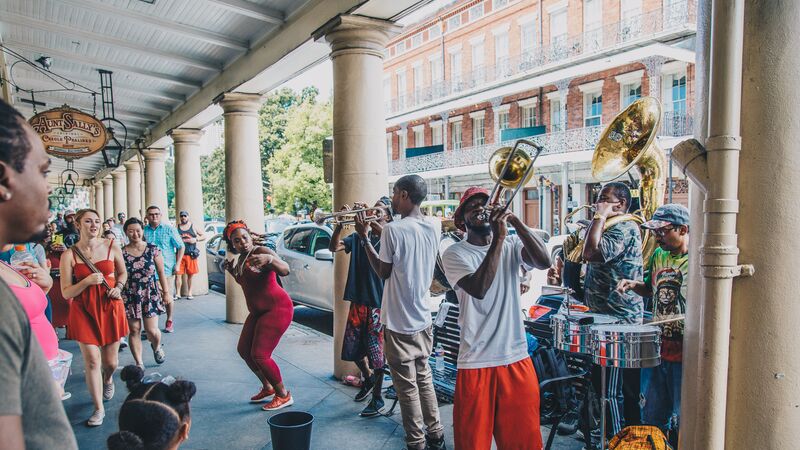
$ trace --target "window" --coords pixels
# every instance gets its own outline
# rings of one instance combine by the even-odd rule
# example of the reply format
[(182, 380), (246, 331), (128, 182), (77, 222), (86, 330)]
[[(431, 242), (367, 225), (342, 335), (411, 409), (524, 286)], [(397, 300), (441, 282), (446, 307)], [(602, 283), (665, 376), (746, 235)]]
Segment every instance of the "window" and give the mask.
[(520, 48), (523, 55), (528, 55), (532, 54), (537, 44), (536, 36), (535, 21), (531, 21), (520, 25)]
[(509, 72), (510, 67), (509, 62), (508, 32), (505, 32), (494, 36), (495, 58), (495, 69), (498, 77), (506, 76)]
[(396, 74), (397, 90), (397, 98), (398, 108), (402, 109), (405, 105), (405, 100), (407, 85), (405, 71)]
[(484, 58), (484, 48), (483, 39), (478, 42), (474, 43), (471, 47), (472, 68), (473, 76), (473, 80), (477, 83), (482, 83), (485, 77)]
[(521, 127), (525, 128), (530, 127), (536, 126), (536, 105), (528, 105), (520, 107)]
[(638, 37), (641, 31), (641, 21), (642, 17), (641, 6), (641, 0), (621, 0), (621, 13), (620, 34), (623, 42)]
[(504, 130), (509, 128), (509, 114), (508, 110), (503, 112), (498, 113), (498, 124), (499, 130)]
[(284, 231), (283, 235), (284, 245), (288, 249), (293, 235), (296, 230), (292, 229), (293, 230), (288, 230)]
[(563, 131), (562, 126), (562, 122), (563, 110), (560, 99), (550, 99), (550, 122), (551, 132)]
[(484, 127), (485, 123), (485, 119), (482, 117), (478, 118), (472, 118), (473, 142), (473, 146), (485, 145), (485, 131)]
[(432, 145), (441, 145), (443, 144), (442, 133), (442, 126), (443, 125), (439, 124), (431, 127), (432, 143)]
[(602, 108), (602, 93), (595, 93), (593, 94), (586, 94), (584, 97), (585, 108), (584, 119), (584, 126), (589, 127), (594, 126), (598, 126), (601, 124)]
[(418, 33), (412, 37), (412, 47), (417, 47), (421, 45), (423, 41), (423, 37), (422, 33)]
[(641, 97), (641, 82), (632, 83), (623, 85), (622, 89), (622, 93), (623, 97), (622, 107), (624, 108), (631, 104), (637, 99)]
[(687, 97), (686, 86), (686, 74), (675, 74), (670, 77), (671, 81), (670, 95), (669, 100), (671, 103), (672, 111), (681, 114), (686, 114), (686, 101)]
[(392, 141), (392, 135), (393, 134), (389, 133), (386, 136), (386, 146), (387, 154), (390, 155), (390, 160), (391, 158), (393, 148)]
[(461, 15), (460, 13), (450, 17), (447, 21), (447, 28), (448, 32), (452, 31), (456, 29), (461, 26)]
[(602, 0), (584, 0), (584, 51), (594, 51), (599, 49), (602, 45)]
[(420, 64), (414, 66), (412, 70), (414, 87), (413, 85), (414, 93), (414, 98), (416, 104), (422, 101), (423, 76), (422, 67), (422, 63), (418, 63)]
[(405, 41), (400, 41), (396, 46), (396, 54), (399, 54), (404, 52), (405, 50)]
[(287, 247), (290, 250), (298, 252), (303, 254), (310, 255), (310, 251), (314, 235), (316, 230), (313, 228), (309, 228), (305, 229), (299, 229), (293, 234)]
[(504, 7), (508, 5), (509, 1), (510, 0), (494, 0), (493, 3), (493, 10), (497, 10)]
[(420, 127), (413, 130), (415, 147), (424, 147), (424, 131), (423, 127)]
[(452, 143), (451, 148), (455, 150), (456, 149), (460, 149), (462, 146), (462, 125), (460, 121), (451, 123), (451, 141)]
[(451, 78), (452, 82), (456, 85), (462, 81), (462, 74), (461, 76), (462, 68), (462, 56), (460, 51), (457, 51), (450, 54), (450, 62)]
[(399, 150), (402, 156), (403, 155), (404, 155), (407, 148), (407, 133), (405, 129), (401, 129), (399, 133)]
[(562, 45), (566, 44), (567, 32), (567, 12), (566, 8), (561, 10), (557, 11), (550, 14), (550, 41), (551, 45)]
[(212, 252), (215, 256), (217, 255), (218, 247), (220, 244), (222, 235), (218, 235), (213, 237), (208, 241), (207, 245), (207, 249), (211, 250)]
[(429, 40), (437, 38), (441, 36), (441, 24), (437, 24), (429, 28)]
[(331, 236), (326, 233), (327, 232), (318, 229), (314, 241), (313, 250), (310, 255), (314, 255), (319, 250), (328, 249), (331, 240)]
[(442, 81), (443, 77), (442, 68), (442, 64), (440, 59), (436, 57), (429, 60), (430, 73), (430, 77), (433, 84)]
[(469, 19), (470, 21), (474, 21), (483, 17), (484, 13), (484, 7), (483, 3), (479, 3), (469, 9)]
[(384, 99), (387, 100), (391, 99), (391, 78), (388, 76), (383, 79), (383, 91)]

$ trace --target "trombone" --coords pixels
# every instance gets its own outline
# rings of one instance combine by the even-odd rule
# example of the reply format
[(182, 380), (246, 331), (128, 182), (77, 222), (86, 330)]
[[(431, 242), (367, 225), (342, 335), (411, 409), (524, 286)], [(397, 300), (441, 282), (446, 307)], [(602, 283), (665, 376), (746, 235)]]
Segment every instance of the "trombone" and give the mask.
[[(516, 141), (513, 147), (503, 147), (494, 152), (489, 160), (489, 170), (491, 178), (496, 182), (484, 207), (484, 211), (478, 215), (478, 220), (487, 221), (493, 209), (500, 208), (505, 211), (520, 189), (528, 183), (534, 174), (534, 164), (543, 150), (541, 146), (529, 140), (521, 139)], [(500, 205), (500, 196), (507, 190), (513, 189), (510, 196), (504, 205)], [(532, 147), (535, 155), (530, 155), (522, 146)]]
[(342, 226), (351, 225), (355, 224), (357, 216), (363, 213), (365, 222), (372, 222), (379, 221), (391, 216), (391, 207), (387, 206), (382, 207), (374, 207), (340, 211), (338, 212), (323, 216), (315, 220), (315, 221), (319, 226), (326, 222), (330, 222), (335, 225)]

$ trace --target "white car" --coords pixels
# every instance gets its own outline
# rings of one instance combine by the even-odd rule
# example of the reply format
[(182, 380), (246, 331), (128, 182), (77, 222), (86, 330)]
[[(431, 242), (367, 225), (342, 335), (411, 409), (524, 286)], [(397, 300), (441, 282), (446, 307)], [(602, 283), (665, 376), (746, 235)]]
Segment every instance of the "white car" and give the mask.
[(326, 226), (320, 226), (313, 223), (306, 223), (286, 228), (276, 242), (276, 251), (281, 258), (288, 263), (290, 271), (289, 275), (285, 277), (280, 277), (281, 284), (295, 303), (326, 311), (333, 312), (333, 282), (334, 278), (333, 265), (334, 256), (328, 248), (331, 240), (332, 230)]

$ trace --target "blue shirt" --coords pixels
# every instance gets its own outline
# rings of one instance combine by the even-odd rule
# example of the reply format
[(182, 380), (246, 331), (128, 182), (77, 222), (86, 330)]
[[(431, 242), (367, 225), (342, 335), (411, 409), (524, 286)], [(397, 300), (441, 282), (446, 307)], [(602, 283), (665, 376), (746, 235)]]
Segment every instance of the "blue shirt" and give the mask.
[(176, 264), (176, 252), (180, 249), (185, 248), (177, 229), (167, 224), (161, 223), (155, 229), (148, 225), (144, 226), (144, 233), (145, 241), (155, 245), (161, 250), (163, 261), (165, 275), (168, 277), (173, 275)]

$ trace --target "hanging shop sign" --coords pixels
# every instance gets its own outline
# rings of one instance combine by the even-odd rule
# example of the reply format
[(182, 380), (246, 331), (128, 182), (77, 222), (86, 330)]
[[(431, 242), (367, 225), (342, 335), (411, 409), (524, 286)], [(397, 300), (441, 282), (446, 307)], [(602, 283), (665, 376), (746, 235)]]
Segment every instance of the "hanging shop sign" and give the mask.
[(102, 122), (95, 117), (65, 105), (35, 115), (28, 121), (43, 141), (47, 153), (58, 157), (70, 159), (81, 158), (96, 153), (105, 147), (108, 137), (106, 129)]

